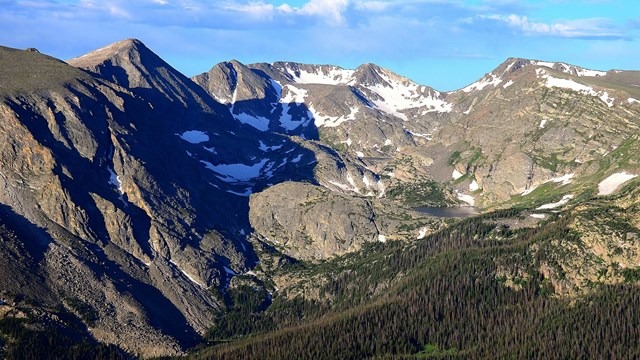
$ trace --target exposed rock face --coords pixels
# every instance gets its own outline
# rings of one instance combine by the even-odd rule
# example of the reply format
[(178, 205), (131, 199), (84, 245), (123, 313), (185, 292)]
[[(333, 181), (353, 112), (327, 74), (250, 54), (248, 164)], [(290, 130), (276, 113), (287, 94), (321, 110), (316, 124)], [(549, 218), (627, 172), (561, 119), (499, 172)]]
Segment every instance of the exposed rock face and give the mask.
[[(154, 111), (119, 85), (88, 77), (84, 72), (34, 53), (17, 53), (19, 57), (40, 56), (33, 59), (57, 70), (39, 78), (31, 89), (48, 88), (37, 92), (24, 89), (4, 96), (0, 105), (1, 123), (0, 170), (1, 203), (10, 208), (11, 217), (29, 224), (29, 236), (40, 238), (45, 243), (37, 267), (46, 277), (46, 284), (63, 304), (69, 299), (85, 304), (96, 316), (96, 321), (88, 326), (98, 339), (117, 344), (128, 350), (145, 355), (175, 354), (196, 340), (196, 332), (203, 332), (211, 321), (211, 309), (217, 307), (217, 302), (207, 290), (222, 269), (214, 254), (207, 255), (205, 248), (206, 238), (190, 243), (187, 230), (207, 228), (180, 214), (193, 205), (184, 202), (185, 194), (160, 183), (153, 173), (160, 159), (171, 159), (161, 153), (154, 159), (143, 152), (137, 151), (145, 141), (137, 132), (147, 130), (145, 123), (153, 118)], [(193, 275), (203, 286), (188, 279), (174, 263), (181, 263), (187, 248), (197, 253), (191, 266), (199, 268)], [(29, 71), (30, 59), (25, 58), (22, 71)], [(243, 259), (239, 250), (234, 250), (238, 259)], [(177, 137), (169, 132), (164, 138)]]
[(379, 231), (375, 221), (375, 214), (373, 206), (369, 200), (334, 193), (327, 189), (309, 184), (285, 182), (272, 187), (252, 197), (250, 205), (250, 220), (255, 230), (277, 245), (282, 245), (285, 253), (293, 257), (303, 259), (322, 259), (358, 250), (364, 242), (378, 241)]
[(88, 325), (96, 338), (146, 356), (177, 354), (196, 342), (213, 320), (213, 312), (220, 304), (208, 287), (224, 287), (230, 275), (227, 268), (240, 272), (253, 265), (256, 258), (243, 233), (249, 230), (248, 195), (274, 182), (312, 178), (311, 167), (307, 172), (299, 171), (297, 161), (314, 162), (311, 152), (282, 136), (264, 134), (234, 121), (228, 111), (187, 78), (177, 72), (137, 41), (130, 39), (69, 62), (89, 69), (88, 73), (41, 54), (2, 48), (0, 58), (7, 65), (0, 70), (2, 98), (0, 105), (0, 201), (13, 216), (31, 225), (34, 230), (26, 235), (35, 237), (36, 229), (46, 229), (39, 236), (45, 244), (38, 265), (55, 300), (65, 304), (70, 297), (95, 312), (96, 320)]
[(442, 226), (442, 221), (426, 218), (420, 214), (374, 197), (356, 197), (332, 191), (324, 187), (307, 183), (283, 182), (251, 196), (249, 217), (255, 232), (254, 236), (273, 245), (285, 254), (296, 259), (312, 260), (322, 260), (360, 250), (364, 244), (372, 242), (384, 242), (388, 240), (411, 239), (430, 233)]
[[(460, 90), (444, 94), (418, 84), (373, 64), (365, 64), (353, 71), (326, 65), (308, 65), (282, 62), (244, 66), (236, 62), (226, 64), (259, 81), (239, 83), (230, 77), (227, 88), (204, 87), (211, 93), (229, 94), (229, 89), (245, 88), (242, 93), (266, 93), (270, 81), (280, 95), (279, 103), (270, 95), (268, 100), (252, 107), (263, 129), (288, 133), (316, 130), (320, 140), (342, 153), (363, 158), (369, 169), (381, 175), (391, 174), (400, 181), (415, 180), (425, 176), (451, 185), (465, 200), (472, 196), (474, 205), (489, 206), (509, 200), (513, 197), (566, 174), (587, 175), (594, 171), (590, 167), (596, 159), (622, 144), (622, 139), (615, 134), (632, 132), (636, 125), (628, 116), (637, 113), (639, 104), (633, 98), (638, 91), (631, 86), (637, 76), (631, 71), (623, 82), (618, 71), (601, 72), (566, 64), (522, 59), (509, 59), (478, 81)], [(293, 100), (299, 112), (283, 112), (277, 107)], [(280, 127), (284, 117), (288, 121), (296, 119), (291, 127)], [(451, 174), (457, 172), (466, 177), (455, 182)]]

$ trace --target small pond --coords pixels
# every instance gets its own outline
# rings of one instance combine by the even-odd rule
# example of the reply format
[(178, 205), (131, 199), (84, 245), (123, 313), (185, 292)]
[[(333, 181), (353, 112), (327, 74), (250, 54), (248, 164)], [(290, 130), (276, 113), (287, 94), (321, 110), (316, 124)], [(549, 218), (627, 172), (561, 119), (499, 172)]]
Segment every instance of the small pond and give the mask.
[(465, 206), (463, 207), (421, 207), (415, 208), (416, 211), (437, 217), (450, 218), (463, 218), (475, 216), (480, 214), (477, 208), (473, 207)]

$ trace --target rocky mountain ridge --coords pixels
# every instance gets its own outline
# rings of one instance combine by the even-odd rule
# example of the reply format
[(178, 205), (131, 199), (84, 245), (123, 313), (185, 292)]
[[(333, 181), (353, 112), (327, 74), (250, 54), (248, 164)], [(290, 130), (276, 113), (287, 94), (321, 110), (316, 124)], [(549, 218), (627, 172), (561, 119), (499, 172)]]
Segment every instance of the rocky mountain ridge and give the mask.
[(639, 174), (640, 167), (632, 152), (638, 147), (639, 77), (637, 72), (599, 72), (565, 64), (511, 58), (475, 83), (454, 92), (442, 93), (370, 63), (350, 71), (331, 65), (309, 65), (286, 62), (244, 65), (236, 60), (219, 64), (190, 80), (137, 40), (128, 39), (65, 62), (35, 52), (0, 48), (0, 189), (0, 224), (8, 229), (0, 250), (9, 260), (0, 267), (0, 275), (33, 268), (24, 278), (2, 277), (4, 299), (23, 298), (53, 307), (58, 304), (82, 319), (92, 337), (144, 356), (180, 354), (205, 332), (225, 305), (222, 295), (237, 279), (269, 272), (262, 245), (293, 261), (320, 261), (361, 249), (367, 244), (398, 240), (412, 242), (446, 226), (446, 221), (414, 211), (414, 206), (467, 204), (490, 208), (515, 206), (542, 207), (536, 215), (560, 209), (585, 193), (594, 192), (604, 179), (619, 173)]

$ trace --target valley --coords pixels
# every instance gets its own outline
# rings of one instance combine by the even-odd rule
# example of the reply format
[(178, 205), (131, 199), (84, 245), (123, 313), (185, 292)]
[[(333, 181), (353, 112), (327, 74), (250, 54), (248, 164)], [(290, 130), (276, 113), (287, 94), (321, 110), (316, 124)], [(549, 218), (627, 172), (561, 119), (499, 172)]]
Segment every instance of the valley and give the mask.
[(0, 356), (18, 359), (28, 348), (37, 357), (153, 358), (157, 357), (194, 358), (564, 358), (579, 354), (594, 358), (636, 358), (640, 254), (640, 156), (640, 71), (597, 71), (559, 62), (509, 58), (479, 80), (457, 91), (441, 92), (371, 63), (354, 69), (287, 62), (244, 64), (234, 60), (214, 65), (210, 71), (188, 79), (137, 39), (127, 39), (64, 62), (32, 50), (0, 49), (0, 251), (5, 260), (0, 266)]

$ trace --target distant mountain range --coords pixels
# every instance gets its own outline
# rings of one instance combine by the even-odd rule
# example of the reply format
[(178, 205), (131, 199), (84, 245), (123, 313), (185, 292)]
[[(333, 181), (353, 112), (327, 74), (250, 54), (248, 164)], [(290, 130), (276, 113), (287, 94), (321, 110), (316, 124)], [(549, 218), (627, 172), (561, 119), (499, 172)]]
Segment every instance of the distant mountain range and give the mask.
[[(640, 71), (595, 71), (563, 63), (511, 58), (477, 81), (455, 92), (440, 92), (370, 63), (351, 70), (333, 66), (282, 62), (245, 65), (235, 60), (218, 64), (189, 80), (136, 39), (127, 39), (65, 62), (37, 52), (0, 47), (0, 253), (5, 260), (0, 266), (0, 316), (5, 319), (28, 313), (30, 321), (49, 328), (74, 329), (70, 338), (96, 340), (145, 357), (182, 354), (196, 343), (229, 307), (228, 293), (245, 285), (270, 291), (269, 298), (290, 292), (308, 273), (281, 275), (282, 269), (297, 264), (318, 264), (386, 242), (411, 245), (452, 226), (452, 221), (422, 213), (418, 207), (474, 206), (480, 211), (519, 209), (507, 223), (514, 228), (543, 226), (561, 210), (569, 213), (619, 191), (640, 173)], [(571, 228), (584, 234), (578, 257), (591, 260), (578, 264), (573, 256), (553, 261), (528, 260), (527, 264), (550, 280), (557, 295), (575, 295), (595, 283), (617, 283), (626, 277), (620, 269), (638, 266), (634, 236), (639, 236), (637, 218), (626, 219), (623, 251), (614, 253), (591, 223), (577, 222)], [(635, 206), (638, 201), (624, 192), (617, 209)], [(511, 278), (514, 270), (505, 264), (501, 274)], [(553, 253), (563, 246), (554, 243), (543, 251)], [(63, 313), (76, 320), (64, 320)]]

